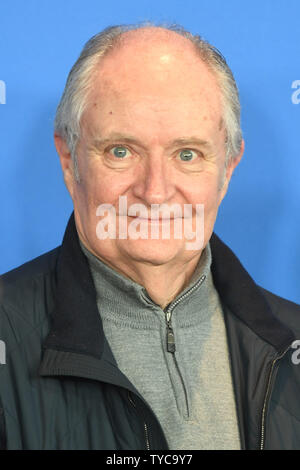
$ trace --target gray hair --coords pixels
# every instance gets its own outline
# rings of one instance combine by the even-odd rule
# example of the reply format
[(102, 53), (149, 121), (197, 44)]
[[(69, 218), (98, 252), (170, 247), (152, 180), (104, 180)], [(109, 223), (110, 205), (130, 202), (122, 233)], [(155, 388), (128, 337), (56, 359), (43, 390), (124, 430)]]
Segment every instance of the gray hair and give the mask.
[(158, 27), (175, 32), (189, 40), (194, 44), (198, 53), (201, 58), (215, 75), (219, 84), (223, 100), (223, 122), (226, 133), (226, 167), (230, 160), (238, 156), (240, 152), (242, 140), (242, 132), (240, 126), (240, 105), (238, 89), (233, 75), (222, 54), (213, 46), (198, 35), (194, 35), (178, 25), (167, 25), (157, 26), (151, 23), (142, 23), (137, 25), (120, 25), (109, 27), (92, 37), (85, 45), (79, 57), (71, 69), (66, 82), (65, 88), (56, 112), (54, 127), (55, 132), (61, 136), (67, 144), (74, 164), (75, 177), (79, 182), (79, 177), (76, 151), (78, 142), (80, 138), (80, 125), (82, 116), (87, 104), (88, 93), (92, 87), (93, 73), (96, 69), (102, 57), (108, 53), (116, 44), (121, 35), (125, 32), (150, 27)]

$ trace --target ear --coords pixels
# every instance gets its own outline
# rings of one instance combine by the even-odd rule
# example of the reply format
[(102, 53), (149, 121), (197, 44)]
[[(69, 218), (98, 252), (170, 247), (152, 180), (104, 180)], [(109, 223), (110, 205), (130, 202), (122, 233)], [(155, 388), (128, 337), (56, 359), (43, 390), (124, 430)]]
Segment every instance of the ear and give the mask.
[(220, 202), (222, 201), (226, 194), (228, 189), (229, 183), (231, 179), (233, 172), (241, 160), (242, 157), (244, 152), (245, 144), (244, 140), (242, 140), (241, 145), (241, 149), (239, 155), (236, 156), (232, 161), (232, 158), (226, 168), (225, 178), (224, 179), (224, 183), (221, 189), (221, 195)]
[(56, 149), (59, 156), (61, 166), (63, 173), (65, 183), (68, 190), (73, 200), (74, 186), (75, 182), (74, 167), (70, 151), (64, 139), (59, 135), (55, 133), (54, 136), (54, 140)]

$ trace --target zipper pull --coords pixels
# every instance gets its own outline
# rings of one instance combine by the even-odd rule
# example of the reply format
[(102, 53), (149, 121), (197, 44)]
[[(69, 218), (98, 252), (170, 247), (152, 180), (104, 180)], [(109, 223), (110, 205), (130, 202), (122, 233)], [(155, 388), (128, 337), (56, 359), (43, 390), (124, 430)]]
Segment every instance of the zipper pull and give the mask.
[(168, 324), (167, 327), (167, 351), (171, 353), (174, 353), (176, 349), (175, 344), (175, 339), (173, 330)]

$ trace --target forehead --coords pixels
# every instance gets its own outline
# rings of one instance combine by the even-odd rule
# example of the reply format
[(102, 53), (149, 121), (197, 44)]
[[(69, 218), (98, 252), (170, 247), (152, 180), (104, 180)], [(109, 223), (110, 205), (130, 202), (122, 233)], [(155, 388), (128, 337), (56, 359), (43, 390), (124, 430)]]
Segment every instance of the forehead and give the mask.
[(166, 34), (153, 34), (150, 38), (149, 33), (145, 36), (133, 34), (102, 59), (93, 76), (86, 117), (93, 123), (99, 116), (103, 120), (117, 112), (119, 119), (127, 119), (129, 111), (136, 119), (148, 112), (150, 119), (163, 122), (167, 120), (189, 120), (193, 121), (202, 119), (215, 124), (219, 127), (222, 112), (221, 95), (218, 83), (215, 75), (197, 54), (195, 47), (191, 42), (175, 33), (171, 38)]

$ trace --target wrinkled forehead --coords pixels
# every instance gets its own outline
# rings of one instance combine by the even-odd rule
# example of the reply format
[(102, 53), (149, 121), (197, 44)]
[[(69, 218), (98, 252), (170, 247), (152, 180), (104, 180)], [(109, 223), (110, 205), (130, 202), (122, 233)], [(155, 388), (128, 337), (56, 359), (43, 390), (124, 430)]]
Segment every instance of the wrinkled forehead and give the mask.
[(189, 40), (172, 31), (164, 30), (160, 28), (149, 28), (145, 30), (130, 31), (123, 34), (113, 49), (101, 59), (99, 65), (95, 70), (92, 87), (94, 96), (98, 93), (104, 93), (108, 90), (120, 95), (132, 91), (137, 93), (151, 94), (158, 97), (178, 94), (178, 89), (183, 94), (201, 94), (206, 97), (211, 96), (211, 101), (218, 101), (219, 87), (215, 74), (201, 58), (194, 44)]
[(89, 96), (85, 122), (89, 121), (89, 126), (93, 126), (94, 122), (110, 122), (110, 115), (118, 112), (118, 119), (127, 125), (129, 118), (142, 119), (145, 115), (144, 110), (148, 110), (147, 117), (152, 123), (162, 125), (167, 121), (176, 125), (178, 120), (185, 122), (187, 127), (194, 122), (196, 128), (198, 122), (204, 119), (206, 124), (219, 128), (222, 121), (222, 99), (216, 76), (196, 52), (193, 43), (175, 33), (176, 39), (163, 35), (145, 36), (132, 34), (129, 39), (123, 41), (101, 60), (99, 66), (95, 71)]

